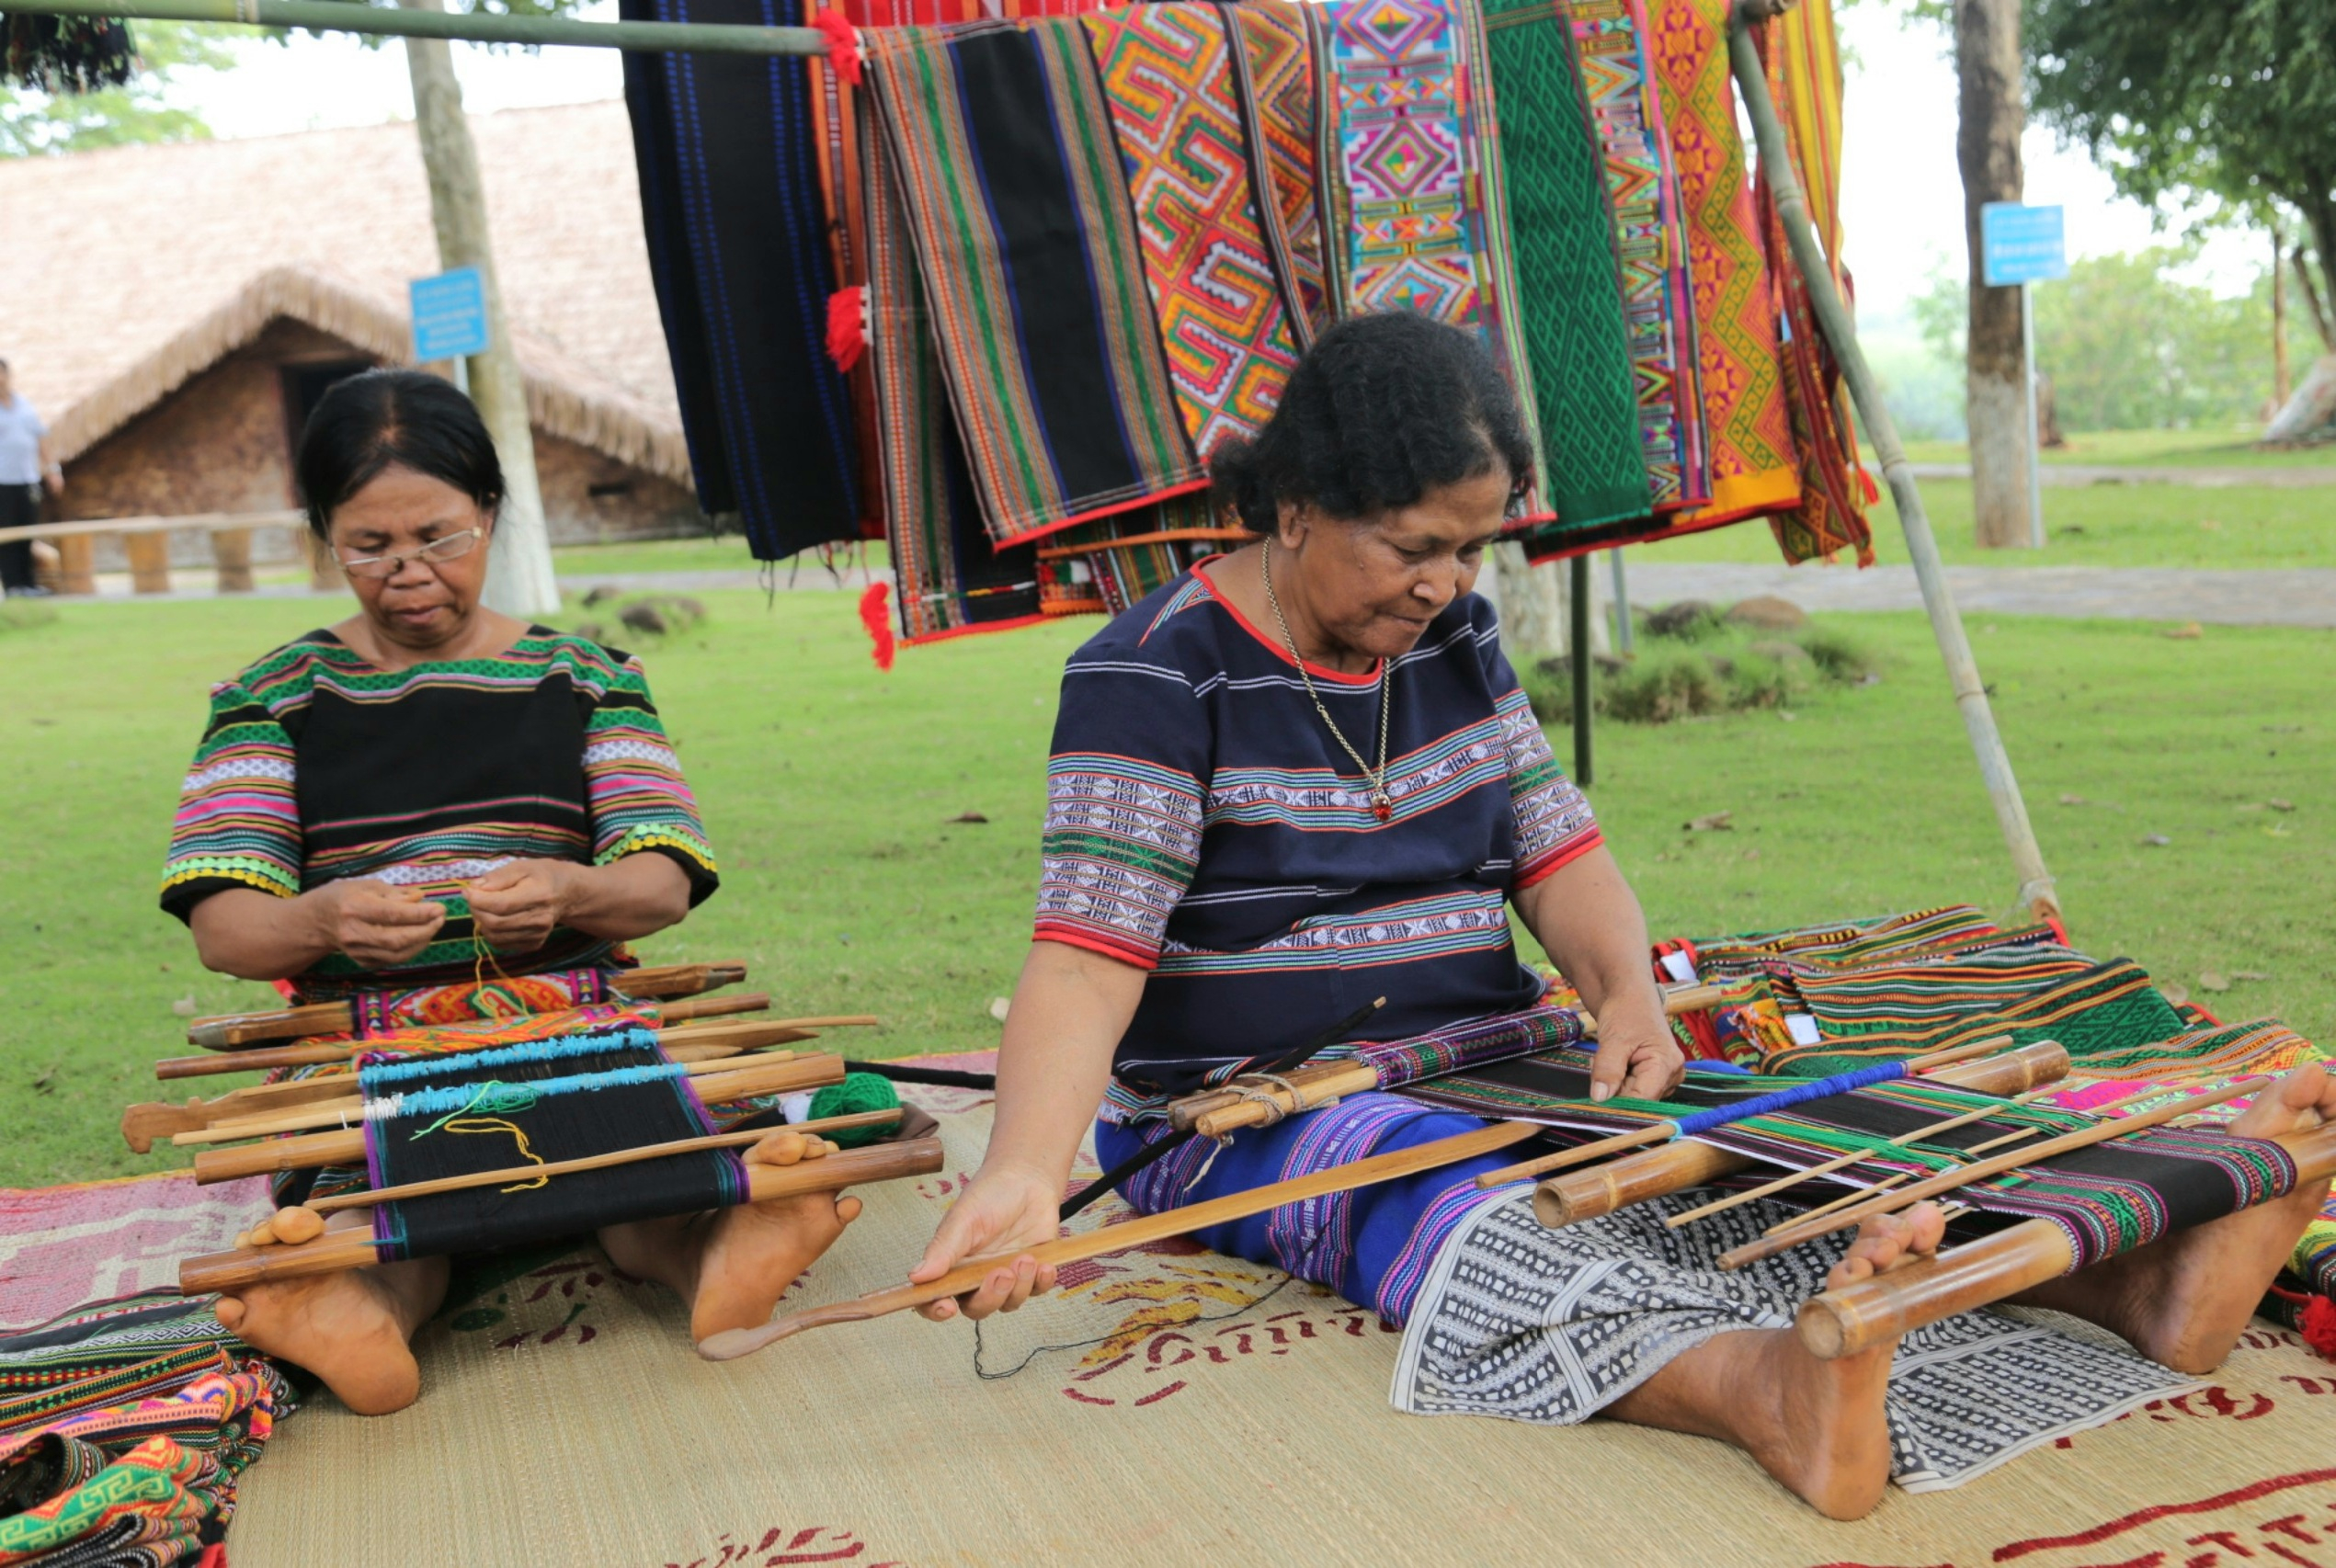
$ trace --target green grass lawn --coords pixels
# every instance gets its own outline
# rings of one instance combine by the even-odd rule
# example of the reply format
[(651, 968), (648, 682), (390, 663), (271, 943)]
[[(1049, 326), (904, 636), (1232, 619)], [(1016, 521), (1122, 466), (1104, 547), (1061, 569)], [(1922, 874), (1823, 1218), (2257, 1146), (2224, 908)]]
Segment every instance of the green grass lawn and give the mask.
[[(849, 594), (710, 594), (704, 627), (642, 652), (724, 862), (724, 888), (683, 926), (644, 945), (649, 961), (742, 957), (789, 1012), (878, 1011), (888, 1024), (848, 1044), (881, 1055), (994, 1045), (989, 1000), (1008, 992), (1026, 938), (1043, 795), (1043, 768), (1061, 660), (1097, 623), (1082, 621), (907, 650), (889, 676), (872, 669)], [(1973, 635), (2080, 946), (2100, 957), (2126, 954), (2194, 992), (2204, 970), (2268, 973), (2207, 1003), (2234, 1017), (2278, 1013), (2315, 1038), (2336, 1038), (2335, 840), (2327, 780), (2336, 770), (2336, 633), (2222, 629), (2176, 642), (2142, 625), (2000, 619), (1976, 621)], [(207, 685), (320, 618), (315, 604), (260, 600), (63, 607), (54, 622), (0, 633), (16, 698), (0, 715), (0, 929), (15, 955), (0, 983), (0, 1184), (37, 1184), (123, 1174), (172, 1162), (130, 1156), (114, 1132), (123, 1105), (159, 1095), (151, 1061), (185, 1051), (175, 1000), (208, 1013), (268, 1002), (266, 989), (201, 972), (183, 930), (154, 907), (154, 880), (181, 772), (200, 727)], [(1788, 721), (1772, 712), (1600, 733), (1594, 800), (1658, 935), (1694, 935), (1965, 901), (2000, 910), (2011, 876), (1920, 618), (1835, 617), (1887, 655), (1883, 684), (1814, 699)], [(1691, 817), (1732, 811), (1733, 832), (1682, 833)]]
[[(2322, 445), (2293, 450), (2261, 450), (2253, 444), (2259, 433), (2258, 426), (2068, 433), (2064, 446), (2045, 449), (2042, 460), (2048, 465), (2172, 467), (2316, 467), (2336, 465), (2336, 445)], [(1962, 463), (1969, 461), (1967, 444), (1960, 441), (1908, 441), (1909, 459), (1917, 463)]]
[[(2044, 550), (1981, 550), (1976, 543), (1972, 485), (1966, 481), (1921, 481), (1921, 494), (1944, 560), (1953, 565), (2249, 568), (2336, 567), (2336, 489), (2196, 488), (2157, 483), (2045, 488), (2042, 494), (2048, 542)], [(1782, 562), (1772, 532), (1755, 521), (1667, 542), (1630, 548), (1630, 561)], [(1883, 502), (1871, 515), (1877, 561), (1903, 563), (1908, 558), (1895, 507), (1886, 490)]]

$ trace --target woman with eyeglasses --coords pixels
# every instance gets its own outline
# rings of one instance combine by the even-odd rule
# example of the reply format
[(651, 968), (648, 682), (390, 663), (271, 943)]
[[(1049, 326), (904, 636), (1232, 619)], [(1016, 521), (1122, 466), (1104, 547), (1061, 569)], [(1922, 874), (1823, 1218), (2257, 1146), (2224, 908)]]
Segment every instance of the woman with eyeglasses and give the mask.
[[(491, 437), (466, 395), (424, 372), (382, 369), (344, 380), (321, 399), (304, 431), (295, 468), (312, 530), (349, 578), (359, 613), (279, 647), (212, 691), (211, 718), (186, 781), (162, 884), (163, 908), (187, 921), (206, 967), (246, 979), (288, 983), (300, 1001), (627, 965), (621, 945), (675, 925), (718, 886), (714, 858), (637, 660), (579, 637), (518, 620), (480, 604), (504, 482)], [(448, 1262), (437, 1257), (261, 1287), (219, 1302), (220, 1321), (255, 1346), (309, 1369), (361, 1414), (398, 1409), (416, 1396), (419, 1374), (405, 1341), (444, 1297)], [(599, 1238), (621, 1268), (670, 1285), (690, 1302), (695, 1335), (765, 1320), (779, 1296), (858, 1212), (858, 1200), (815, 1193), (697, 1217), (604, 1228)], [(279, 1184), (277, 1201), (295, 1205), (363, 1173), (297, 1171)]]

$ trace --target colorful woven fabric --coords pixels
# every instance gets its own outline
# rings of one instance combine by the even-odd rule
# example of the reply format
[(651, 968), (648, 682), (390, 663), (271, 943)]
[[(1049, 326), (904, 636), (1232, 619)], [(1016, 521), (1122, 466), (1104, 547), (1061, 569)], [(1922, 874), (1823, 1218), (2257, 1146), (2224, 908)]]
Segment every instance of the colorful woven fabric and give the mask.
[(887, 142), (865, 118), (859, 127), (870, 346), (866, 358), (877, 412), (875, 430), (896, 613), (904, 640), (911, 644), (968, 632), (1031, 624), (1040, 615), (1039, 567), (1033, 544), (994, 550), (984, 525), (937, 350)]
[(1217, 525), (1206, 495), (1195, 494), (1163, 502), (1158, 508), (1082, 524), (1052, 537), (1039, 551), (1043, 585), (1057, 587), (1042, 605), (1047, 614), (1100, 613), (1115, 616), (1178, 577), (1208, 554), (1234, 547), (1249, 537), (1245, 528)]
[[(1771, 526), (1789, 562), (1829, 558), (1839, 550), (1852, 549), (1861, 566), (1873, 562), (1866, 508), (1874, 498), (1869, 482), (1858, 469), (1851, 410), (1839, 370), (1818, 321), (1768, 180), (1763, 175), (1755, 188), (1763, 235), (1785, 325), (1782, 355), (1794, 441), (1800, 457), (1802, 500), (1799, 508), (1772, 517)], [(1841, 85), (1838, 57), (1830, 50), (1830, 16), (1825, 0), (1812, 0), (1782, 34), (1773, 21), (1754, 30), (1767, 65), (1771, 96), (1781, 101), (1802, 100), (1803, 108), (1786, 117), (1792, 156), (1812, 212), (1838, 213), (1838, 134)], [(1828, 218), (1833, 232), (1820, 237), (1844, 302), (1851, 297), (1840, 256), (1838, 218)], [(1809, 142), (1795, 121), (1806, 121), (1821, 139), (1828, 125), (1836, 140)]]
[(1228, 437), (1253, 438), (1271, 416), (1300, 351), (1259, 217), (1225, 11), (1214, 5), (1163, 1), (1090, 14), (1083, 22), (1102, 83), (1134, 213), (1144, 267), (1185, 428), (1203, 461)]
[(1652, 508), (1629, 341), (1624, 325), (1613, 227), (1573, 39), (1558, 0), (1487, 0), (1484, 22), (1490, 88), (1498, 104), (1497, 138), (1509, 177), (1510, 229), (1516, 245), (1517, 301), (1532, 399), (1547, 438), (1541, 494), (1557, 518), (1539, 531), (1553, 536), (1648, 515)]
[[(206, 896), (244, 886), (288, 898), (337, 879), (369, 878), (416, 890), (447, 908), (446, 924), (418, 955), (392, 970), (369, 972), (335, 952), (296, 981), (308, 995), (477, 981), (481, 958), (463, 891), (467, 882), (515, 858), (541, 858), (603, 866), (637, 852), (664, 853), (689, 875), (693, 903), (717, 887), (714, 858), (638, 661), (581, 638), (533, 626), (507, 651), (490, 658), (381, 671), (326, 630), (314, 631), (276, 650), (212, 691), (210, 720), (184, 784), (163, 880), (162, 906), (183, 918)], [(562, 927), (524, 961), (530, 971), (612, 966), (618, 945)]]
[(1058, 18), (934, 30), (879, 28), (865, 36), (868, 80), (888, 150), (971, 476), (992, 543), (1006, 545), (1205, 485), (1205, 474), (1174, 414), (1175, 396), (1142, 280), (1143, 264), (1111, 141), (1111, 119), (1079, 23)]
[(1655, 510), (1661, 512), (1704, 505), (1710, 499), (1700, 403), (1692, 387), (1697, 348), (1680, 199), (1660, 99), (1650, 81), (1643, 0), (1567, 0), (1582, 74), (1603, 163), (1620, 264), (1632, 361), (1636, 378), (1642, 444)]
[[(1763, 962), (1775, 957), (1840, 963), (1855, 963), (1892, 958), (1946, 944), (1994, 937), (2001, 929), (1973, 905), (1954, 905), (1868, 920), (1823, 924), (1697, 939), (1675, 939), (1657, 944), (1655, 951), (1658, 973), (1667, 980), (1722, 980), (1761, 972)], [(1673, 953), (1685, 967), (1683, 972), (1667, 961)]]
[(1772, 283), (1768, 275), (1736, 111), (1727, 44), (1729, 0), (1651, 0), (1647, 45), (1678, 181), (1687, 240), (1696, 345), (1695, 386), (1701, 399), (1711, 477), (1711, 502), (1682, 519), (1682, 527), (1701, 528), (1784, 509), (1799, 501), (1798, 462), (1783, 394)]
[(517, 1018), (524, 1015), (548, 1015), (610, 1006), (624, 971), (585, 968), (512, 975), (499, 974), (482, 980), (392, 991), (364, 990), (348, 996), (356, 1038), (370, 1040), (402, 1031)]
[[(701, 505), (708, 514), (738, 513), (757, 559), (778, 560), (815, 543), (860, 537), (859, 460), (849, 392), (824, 347), (827, 308), (837, 282), (824, 226), (809, 117), (815, 86), (811, 62), (723, 53), (630, 51), (623, 61), (648, 254)], [(621, 0), (624, 20), (803, 26), (814, 7), (793, 0)]]
[(2308, 1224), (2293, 1258), (2292, 1271), (2320, 1296), (2336, 1298), (2336, 1194), (2332, 1194), (2318, 1218)]
[(396, 1028), (365, 1037), (368, 1056), (438, 1055), (477, 1051), (577, 1035), (634, 1028), (655, 1029), (658, 1018), (654, 1006), (601, 1004), (451, 1025)]
[(1235, 79), (1247, 141), (1261, 228), (1273, 256), (1275, 276), (1284, 283), (1289, 324), (1302, 348), (1337, 319), (1339, 304), (1325, 275), (1322, 214), (1316, 189), (1320, 92), (1312, 36), (1302, 6), (1286, 0), (1252, 0), (1226, 8), (1243, 47), (1234, 53)]

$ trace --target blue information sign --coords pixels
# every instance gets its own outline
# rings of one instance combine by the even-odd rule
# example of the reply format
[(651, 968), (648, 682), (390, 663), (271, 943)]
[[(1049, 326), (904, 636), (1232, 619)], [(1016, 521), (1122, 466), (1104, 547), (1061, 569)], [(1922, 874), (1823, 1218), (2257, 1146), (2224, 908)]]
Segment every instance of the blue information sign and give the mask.
[(464, 267), (410, 281), (409, 291), (416, 359), (423, 362), (468, 357), (484, 352), (490, 347), (482, 275), (476, 267)]
[(2066, 278), (2068, 274), (2064, 231), (2064, 209), (2059, 205), (2034, 206), (2012, 202), (1986, 203), (1982, 210), (1983, 278), (1988, 286), (2010, 286)]

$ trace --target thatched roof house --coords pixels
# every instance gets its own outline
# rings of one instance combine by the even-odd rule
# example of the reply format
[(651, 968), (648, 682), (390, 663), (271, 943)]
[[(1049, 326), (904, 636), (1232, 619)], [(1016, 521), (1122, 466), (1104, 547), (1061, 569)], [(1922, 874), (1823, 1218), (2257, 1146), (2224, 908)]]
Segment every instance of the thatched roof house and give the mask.
[[(50, 424), (68, 477), (63, 515), (94, 517), (271, 510), (291, 505), (290, 439), (323, 386), (358, 363), (411, 362), (406, 284), (439, 269), (421, 158), (410, 121), (356, 129), (0, 161), (0, 211), (9, 214), (0, 301), (0, 354)], [(554, 536), (572, 538), (662, 531), (696, 521), (686, 451), (647, 265), (625, 109), (615, 101), (473, 117), (507, 315), (526, 382)]]

